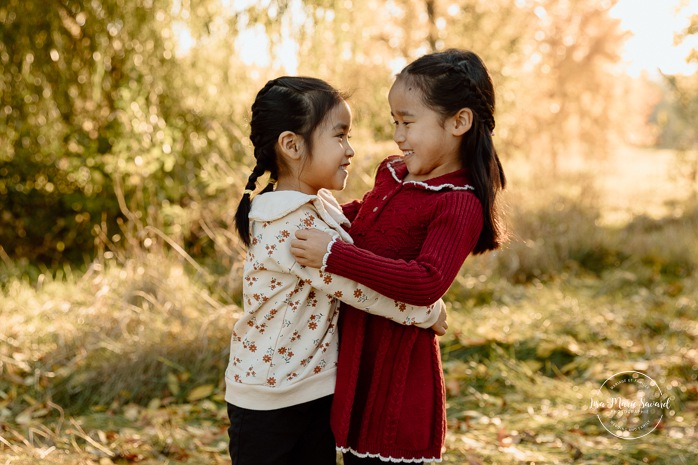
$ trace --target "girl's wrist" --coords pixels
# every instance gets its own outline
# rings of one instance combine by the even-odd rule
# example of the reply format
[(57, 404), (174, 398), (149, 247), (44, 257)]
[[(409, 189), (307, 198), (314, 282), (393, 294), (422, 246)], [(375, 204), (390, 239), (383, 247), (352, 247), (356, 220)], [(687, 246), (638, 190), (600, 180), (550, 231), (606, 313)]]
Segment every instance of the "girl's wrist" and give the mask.
[(338, 236), (334, 236), (330, 241), (327, 246), (327, 248), (322, 260), (322, 265), (320, 269), (321, 271), (325, 272), (327, 267), (327, 264), (331, 251), (333, 245), (339, 238)]

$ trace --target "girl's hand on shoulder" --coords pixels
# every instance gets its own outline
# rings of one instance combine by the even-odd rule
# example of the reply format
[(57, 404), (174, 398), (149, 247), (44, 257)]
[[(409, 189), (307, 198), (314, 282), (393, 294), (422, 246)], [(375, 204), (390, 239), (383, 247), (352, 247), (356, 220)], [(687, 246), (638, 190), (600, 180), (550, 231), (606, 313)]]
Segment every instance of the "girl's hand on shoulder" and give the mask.
[(301, 265), (314, 268), (321, 268), (323, 264), (323, 259), (327, 251), (328, 244), (332, 241), (332, 236), (325, 232), (315, 229), (302, 229), (295, 232), (296, 239), (291, 241), (291, 253), (298, 263)]
[(440, 312), (439, 317), (437, 321), (431, 328), (438, 336), (442, 336), (446, 334), (446, 330), (448, 329), (447, 319), (446, 306), (445, 302), (441, 299), (439, 300), (440, 306)]

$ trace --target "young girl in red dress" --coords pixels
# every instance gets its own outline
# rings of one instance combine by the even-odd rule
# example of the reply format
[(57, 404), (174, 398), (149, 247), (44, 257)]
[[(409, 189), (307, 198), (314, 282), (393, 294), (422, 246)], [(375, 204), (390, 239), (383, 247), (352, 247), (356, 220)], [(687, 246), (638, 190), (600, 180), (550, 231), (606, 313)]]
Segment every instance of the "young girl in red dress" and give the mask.
[[(352, 279), (387, 296), (415, 305), (429, 305), (443, 296), (454, 280), (467, 256), (499, 248), (502, 236), (495, 199), (505, 185), (505, 177), (493, 141), (495, 97), (492, 81), (484, 63), (475, 53), (454, 49), (421, 57), (399, 72), (388, 96), (395, 127), (394, 139), (403, 155), (387, 157), (378, 168), (374, 188), (360, 200), (341, 206), (350, 223), (354, 245), (313, 230), (298, 231), (290, 249), (299, 263)], [(344, 305), (340, 313), (340, 354), (331, 422), (338, 449), (344, 452), (344, 465), (396, 462), (418, 463), (440, 461), (446, 431), (445, 392), (438, 339), (432, 331), (401, 325)]]

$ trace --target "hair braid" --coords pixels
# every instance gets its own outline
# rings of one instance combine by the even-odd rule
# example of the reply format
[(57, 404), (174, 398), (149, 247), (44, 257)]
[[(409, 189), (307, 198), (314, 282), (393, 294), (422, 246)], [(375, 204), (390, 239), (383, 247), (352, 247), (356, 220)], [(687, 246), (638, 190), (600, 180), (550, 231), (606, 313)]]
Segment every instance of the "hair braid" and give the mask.
[(246, 186), (245, 184), (245, 189), (246, 193), (251, 194), (251, 192), (246, 191), (254, 191), (256, 187), (256, 183), (258, 178), (263, 175), (265, 171), (264, 167), (258, 162), (253, 169), (249, 177), (248, 178)]
[(279, 84), (280, 77), (269, 81), (259, 90), (256, 97), (255, 102), (256, 103), (266, 95), (271, 89)]
[(495, 127), (494, 110), (493, 106), (489, 103), (487, 98), (476, 82), (472, 79), (468, 73), (468, 65), (467, 61), (463, 60), (452, 66), (463, 80), (469, 92), (475, 96), (474, 108), (473, 108), (481, 121), (485, 126), (489, 133), (493, 133)]
[(244, 191), (235, 215), (236, 228), (240, 237), (245, 245), (250, 246), (250, 226), (249, 215), (252, 204), (252, 195), (257, 185), (257, 180), (267, 172), (271, 175), (268, 184), (259, 194), (272, 191), (279, 175), (279, 170), (285, 168), (277, 158), (276, 147), (279, 136), (285, 131), (290, 131), (300, 136), (307, 143), (308, 149), (311, 153), (312, 140), (311, 136), (329, 111), (344, 100), (344, 95), (325, 82), (317, 78), (283, 76), (269, 81), (259, 90), (251, 107), (250, 132), (249, 138), (254, 148), (255, 165), (247, 180)]

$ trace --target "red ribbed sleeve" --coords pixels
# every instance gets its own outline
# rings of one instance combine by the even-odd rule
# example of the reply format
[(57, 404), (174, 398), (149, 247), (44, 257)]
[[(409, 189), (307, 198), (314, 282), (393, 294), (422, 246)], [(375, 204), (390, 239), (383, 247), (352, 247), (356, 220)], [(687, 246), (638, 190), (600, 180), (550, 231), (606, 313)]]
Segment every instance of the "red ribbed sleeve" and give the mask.
[[(430, 207), (435, 208), (434, 216), (427, 229), (426, 237), (417, 257), (412, 260), (405, 260), (386, 258), (348, 243), (338, 241), (333, 244), (327, 263), (327, 271), (343, 276), (367, 286), (388, 297), (400, 300), (413, 305), (431, 305), (444, 295), (454, 280), (468, 254), (473, 250), (483, 225), (481, 204), (474, 194), (467, 191), (451, 191), (443, 193), (432, 193), (440, 198)], [(397, 214), (394, 220), (398, 228), (401, 219)]]

